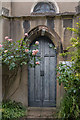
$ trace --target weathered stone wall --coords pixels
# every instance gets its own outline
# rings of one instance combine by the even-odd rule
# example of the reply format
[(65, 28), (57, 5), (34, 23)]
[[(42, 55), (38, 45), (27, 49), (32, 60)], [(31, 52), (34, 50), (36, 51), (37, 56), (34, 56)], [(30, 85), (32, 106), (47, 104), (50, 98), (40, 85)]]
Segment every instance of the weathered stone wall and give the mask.
[(10, 2), (2, 2), (2, 14), (5, 15), (11, 16), (11, 8), (12, 10), (11, 5), (13, 4), (9, 1)]
[(17, 19), (11, 19), (10, 22), (11, 27), (10, 25), (11, 29), (11, 38), (14, 40), (18, 40), (24, 37), (24, 32), (23, 25), (23, 21), (20, 19), (21, 20)]
[(10, 20), (6, 18), (3, 17), (3, 29), (2, 38), (4, 42), (5, 38), (4, 40), (5, 36), (7, 36), (11, 37), (10, 32), (11, 34), (10, 21)]
[[(12, 16), (23, 16), (30, 15), (31, 14), (31, 10), (35, 4), (35, 2), (13, 2), (12, 5)], [(58, 8), (59, 6), (59, 11), (60, 13), (67, 12), (75, 12), (75, 7), (79, 4), (76, 2), (57, 2)], [(57, 0), (55, 0), (55, 1), (56, 1)]]
[[(2, 7), (8, 9), (9, 11), (9, 17), (10, 15), (13, 16), (22, 16), (31, 15), (32, 10), (34, 6), (35, 5), (36, 5), (38, 1), (36, 3), (34, 2), (11, 2), (13, 3), (9, 2), (2, 2)], [(78, 2), (57, 2), (57, 7), (58, 5), (59, 11), (60, 13), (69, 12), (75, 12), (75, 8), (78, 4)]]

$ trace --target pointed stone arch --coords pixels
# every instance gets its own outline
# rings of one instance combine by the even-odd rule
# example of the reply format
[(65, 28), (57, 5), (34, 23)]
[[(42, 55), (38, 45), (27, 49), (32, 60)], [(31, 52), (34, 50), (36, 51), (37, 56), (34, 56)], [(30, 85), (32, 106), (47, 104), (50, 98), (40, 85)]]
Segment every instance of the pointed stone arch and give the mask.
[[(29, 36), (28, 36), (31, 41), (31, 42), (37, 37), (41, 36), (45, 36), (49, 38), (50, 40), (51, 38), (51, 40), (55, 46), (55, 47), (58, 51), (59, 52), (63, 51), (62, 50), (62, 44), (61, 39), (57, 33), (56, 34), (55, 30), (51, 31), (47, 26), (43, 25), (40, 25), (34, 28), (28, 32)], [(44, 32), (44, 33), (43, 34), (43, 32)]]

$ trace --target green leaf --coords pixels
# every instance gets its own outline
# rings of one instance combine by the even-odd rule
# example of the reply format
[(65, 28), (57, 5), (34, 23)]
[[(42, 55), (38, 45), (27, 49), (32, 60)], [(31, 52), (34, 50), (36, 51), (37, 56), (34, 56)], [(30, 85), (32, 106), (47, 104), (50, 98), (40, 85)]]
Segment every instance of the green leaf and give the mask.
[(52, 48), (54, 46), (51, 44), (49, 44), (49, 47)]

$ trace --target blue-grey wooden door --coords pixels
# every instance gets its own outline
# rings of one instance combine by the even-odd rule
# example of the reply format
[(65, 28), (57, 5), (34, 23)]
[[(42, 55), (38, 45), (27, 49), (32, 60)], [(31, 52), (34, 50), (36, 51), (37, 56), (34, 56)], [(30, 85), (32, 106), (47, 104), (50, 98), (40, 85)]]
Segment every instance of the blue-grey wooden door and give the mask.
[[(39, 47), (38, 45), (39, 53), (38, 52), (37, 56), (41, 57), (40, 65), (38, 65), (34, 68), (29, 67), (28, 72), (28, 77), (29, 75), (28, 82), (28, 102), (29, 106), (34, 107), (55, 107), (56, 105), (56, 50), (52, 48), (54, 47), (53, 43), (48, 39), (50, 38), (44, 37), (40, 37), (38, 38), (34, 41), (35, 42), (36, 40), (39, 41)], [(35, 48), (31, 46), (31, 49), (33, 49)], [(35, 43), (31, 43), (33, 44)]]

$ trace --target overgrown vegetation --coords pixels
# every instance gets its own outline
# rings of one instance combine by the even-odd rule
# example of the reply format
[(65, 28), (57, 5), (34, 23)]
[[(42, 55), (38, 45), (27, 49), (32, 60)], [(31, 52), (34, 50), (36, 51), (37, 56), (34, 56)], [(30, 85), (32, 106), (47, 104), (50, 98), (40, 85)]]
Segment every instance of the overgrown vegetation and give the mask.
[[(12, 95), (14, 95), (14, 94), (18, 89), (20, 85), (22, 76), (22, 70), (23, 70), (22, 66), (24, 65), (28, 65), (32, 67), (36, 67), (34, 66), (39, 65), (39, 58), (36, 56), (39, 51), (38, 52), (38, 47), (39, 43), (37, 40), (33, 46), (36, 48), (33, 50), (30, 49), (30, 40), (28, 39), (28, 35), (29, 34), (25, 33), (24, 39), (18, 40), (19, 41), (15, 41), (11, 39), (10, 40), (8, 36), (5, 37), (5, 41), (1, 44), (0, 45), (0, 61), (2, 64), (3, 65), (7, 67), (7, 71), (5, 71), (9, 74), (7, 74), (7, 78), (5, 74), (6, 79), (5, 80), (5, 93), (4, 91), (2, 100), (3, 101), (0, 106), (0, 116), (2, 112), (2, 120), (17, 120), (21, 117), (25, 116), (26, 115), (25, 111), (26, 113), (26, 108), (20, 103), (13, 101), (9, 100)], [(15, 81), (17, 76), (18, 72), (20, 72), (19, 83), (19, 85), (17, 87), (9, 97), (8, 94), (8, 93), (10, 89), (8, 88), (11, 88)], [(4, 68), (3, 73), (5, 70)]]
[[(5, 37), (5, 41), (1, 44), (0, 45), (0, 53), (1, 57), (0, 58), (2, 62), (3, 67), (4, 66), (6, 66), (7, 70), (7, 73), (9, 73), (5, 79), (5, 83), (6, 85), (5, 89), (5, 93), (3, 93), (3, 99), (10, 99), (10, 98), (18, 89), (21, 82), (22, 75), (23, 65), (26, 65), (27, 68), (27, 65), (32, 67), (36, 67), (34, 66), (39, 65), (39, 57), (36, 56), (39, 51), (38, 48), (39, 43), (40, 42), (36, 41), (33, 46), (36, 48), (33, 50), (30, 49), (30, 40), (28, 39), (28, 35), (29, 34), (25, 33), (24, 39), (18, 40), (19, 41), (15, 41), (11, 39), (10, 40), (8, 36)], [(7, 95), (9, 91), (9, 89), (14, 83), (16, 79), (18, 72), (20, 72), (19, 83), (19, 84), (13, 93), (8, 97)], [(6, 69), (3, 68), (3, 72), (5, 72)]]
[[(30, 41), (27, 36), (26, 38), (25, 36), (25, 39), (20, 39), (22, 40), (15, 41), (11, 39), (9, 39), (6, 35), (5, 40), (5, 42), (3, 42), (0, 48), (1, 48), (0, 53), (2, 55), (2, 59), (1, 59), (3, 64), (8, 65), (10, 71), (11, 70), (15, 70), (13, 69), (17, 70), (20, 66), (28, 64), (29, 65), (32, 67), (33, 67), (38, 63), (35, 63), (39, 60), (35, 58), (36, 54), (40, 51), (38, 51), (38, 46), (39, 42), (37, 40), (34, 45), (35, 46), (35, 50), (30, 50), (29, 45), (30, 47)], [(32, 61), (34, 62), (31, 62)]]
[[(67, 52), (65, 53), (60, 54), (63, 56), (68, 55), (70, 54), (71, 56), (70, 65), (66, 64), (66, 61), (65, 64), (62, 64), (62, 63), (58, 65), (58, 70), (57, 68), (58, 74), (58, 78), (57, 78), (59, 82), (59, 85), (61, 85), (61, 82), (64, 86), (65, 92), (64, 98), (62, 99), (60, 108), (59, 115), (58, 117), (64, 119), (68, 119), (79, 120), (80, 118), (80, 93), (79, 95), (80, 91), (80, 22), (78, 23), (77, 24), (77, 29), (71, 28), (67, 28), (70, 30), (74, 32), (75, 36), (75, 38), (71, 38), (71, 46), (67, 48)], [(69, 50), (72, 49), (71, 51)]]
[[(2, 112), (2, 119), (0, 120), (20, 120), (18, 119), (26, 115), (26, 109), (21, 103), (9, 100), (7, 101), (2, 102), (2, 104), (0, 106), (0, 112)], [(1, 109), (1, 107), (2, 107), (2, 108)]]

